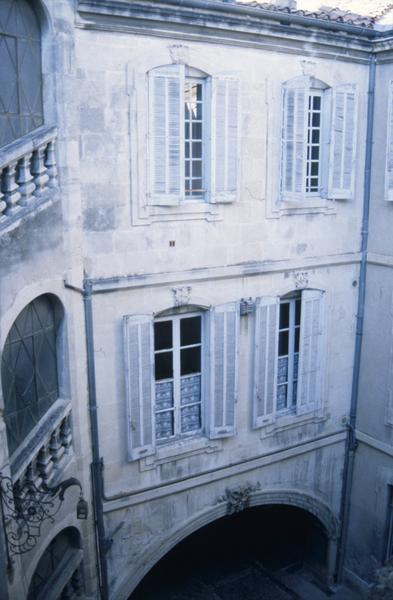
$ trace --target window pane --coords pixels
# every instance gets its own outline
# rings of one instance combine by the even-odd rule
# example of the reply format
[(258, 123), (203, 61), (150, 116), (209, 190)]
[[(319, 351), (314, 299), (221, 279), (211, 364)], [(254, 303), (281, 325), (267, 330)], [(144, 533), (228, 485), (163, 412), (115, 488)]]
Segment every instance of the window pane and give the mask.
[(198, 191), (202, 189), (202, 179), (198, 178), (194, 178), (193, 180), (192, 178), (191, 186), (192, 190), (194, 190)]
[(160, 350), (165, 349), (172, 348), (172, 321), (160, 321), (154, 323), (154, 344), (155, 350)]
[(199, 160), (195, 160), (192, 164), (192, 173), (193, 177), (197, 177), (201, 178), (202, 174), (202, 162)]
[(281, 303), (280, 306), (280, 320), (279, 325), (280, 329), (288, 328), (289, 326), (289, 303), (285, 302), (287, 303)]
[(157, 380), (168, 379), (173, 377), (173, 359), (172, 352), (162, 352), (164, 353), (155, 354), (155, 379)]
[(190, 133), (190, 126), (188, 122), (186, 122), (185, 125), (185, 138), (186, 140), (189, 139)]
[(194, 317), (181, 319), (180, 326), (180, 342), (181, 346), (196, 344), (201, 342), (201, 316)]
[(168, 411), (166, 412), (156, 413), (156, 437), (158, 440), (163, 439), (170, 437), (174, 435), (174, 424), (173, 411)]
[(202, 139), (202, 123), (193, 123), (192, 126), (192, 136), (194, 140)]
[(299, 354), (297, 352), (294, 356), (294, 363), (293, 374), (295, 379), (297, 379), (298, 373), (299, 358)]
[(185, 162), (185, 175), (187, 179), (190, 175), (190, 163), (187, 159)]
[(183, 405), (200, 402), (201, 396), (201, 376), (199, 375), (192, 376), (182, 377), (181, 382), (181, 405)]
[(288, 379), (288, 357), (283, 357), (278, 359), (278, 382), (279, 384), (286, 383)]
[(294, 351), (297, 352), (299, 351), (299, 345), (300, 333), (300, 329), (301, 328), (297, 327), (295, 329), (295, 338)]
[(312, 118), (312, 126), (315, 127), (319, 127), (320, 125), (320, 113), (313, 113)]
[(319, 143), (320, 139), (320, 131), (318, 130), (313, 130), (312, 133), (312, 143), (314, 144)]
[(318, 175), (319, 169), (319, 164), (315, 162), (314, 161), (311, 165), (311, 175), (316, 176)]
[(287, 404), (287, 385), (285, 384), (283, 385), (279, 385), (277, 389), (277, 410), (282, 410), (286, 408)]
[(199, 373), (201, 370), (201, 349), (199, 345), (198, 347), (192, 348), (182, 349), (180, 353), (181, 355), (181, 370), (181, 375), (185, 375), (195, 373)]
[(185, 158), (189, 158), (190, 156), (190, 145), (187, 141), (185, 144)]
[(320, 110), (321, 106), (321, 97), (319, 96), (314, 96), (313, 99), (313, 109), (316, 110)]
[(198, 431), (201, 427), (201, 412), (200, 405), (198, 404), (193, 406), (189, 406), (181, 409), (181, 433), (188, 433), (194, 431)]
[(173, 407), (173, 382), (169, 382), (157, 383), (155, 387), (156, 393), (156, 410), (161, 410), (171, 408)]
[(288, 355), (288, 331), (284, 331), (279, 333), (279, 356)]
[(320, 159), (319, 158), (319, 146), (313, 146), (311, 150), (311, 159), (316, 160)]
[(202, 156), (202, 143), (200, 142), (193, 142), (192, 145), (192, 157), (195, 158), (201, 158)]

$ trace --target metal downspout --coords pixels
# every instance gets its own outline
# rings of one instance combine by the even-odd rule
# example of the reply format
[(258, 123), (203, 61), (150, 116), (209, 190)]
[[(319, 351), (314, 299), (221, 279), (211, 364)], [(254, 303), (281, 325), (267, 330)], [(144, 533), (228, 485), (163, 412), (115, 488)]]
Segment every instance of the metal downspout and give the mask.
[(371, 182), (371, 170), (373, 138), (374, 103), (375, 91), (376, 57), (371, 54), (369, 64), (369, 72), (367, 118), (366, 143), (364, 187), (364, 195), (361, 238), (361, 258), (359, 276), (359, 282), (354, 361), (349, 422), (347, 426), (347, 437), (345, 451), (342, 492), (340, 514), (341, 530), (338, 545), (335, 579), (337, 583), (342, 580), (349, 522), (351, 494), (355, 454), (357, 449), (356, 430), (356, 425), (359, 385), (359, 379), (365, 305), (367, 258), (369, 223), (369, 214)]
[(99, 444), (95, 376), (94, 353), (93, 322), (92, 299), (92, 285), (90, 281), (85, 279), (83, 283), (83, 296), (86, 334), (87, 367), (88, 383), (89, 412), (90, 422), (92, 453), (93, 460), (91, 466), (94, 511), (96, 528), (96, 543), (99, 566), (99, 576), (100, 596), (102, 600), (108, 600), (109, 596), (108, 585), (108, 578), (106, 554), (108, 549), (108, 542), (105, 536), (102, 499), (103, 501), (103, 488), (102, 461), (99, 451)]

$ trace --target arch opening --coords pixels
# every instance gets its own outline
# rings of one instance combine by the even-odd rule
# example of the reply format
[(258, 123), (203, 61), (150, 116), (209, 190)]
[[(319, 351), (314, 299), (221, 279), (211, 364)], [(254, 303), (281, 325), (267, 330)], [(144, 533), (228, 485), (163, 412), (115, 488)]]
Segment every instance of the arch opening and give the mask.
[(150, 600), (159, 597), (163, 600), (179, 597), (210, 598), (209, 593), (213, 593), (212, 598), (262, 598), (264, 593), (279, 600), (292, 599), (284, 584), (287, 573), (307, 572), (323, 584), (327, 577), (328, 536), (324, 526), (314, 515), (296, 506), (271, 504), (249, 508), (241, 513), (221, 518), (199, 529), (178, 543), (150, 570), (131, 595), (129, 600)]

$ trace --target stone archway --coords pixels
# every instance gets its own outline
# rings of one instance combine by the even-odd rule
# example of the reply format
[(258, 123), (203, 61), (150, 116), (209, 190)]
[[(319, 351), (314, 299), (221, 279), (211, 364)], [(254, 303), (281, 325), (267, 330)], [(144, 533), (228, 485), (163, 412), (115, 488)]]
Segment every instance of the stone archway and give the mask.
[[(318, 498), (309, 494), (302, 493), (297, 490), (286, 489), (277, 491), (273, 490), (259, 491), (248, 494), (244, 507), (254, 508), (268, 506), (277, 506), (297, 508), (315, 519), (319, 524), (326, 537), (327, 544), (325, 578), (327, 584), (332, 583), (333, 579), (334, 560), (336, 552), (336, 545), (339, 529), (338, 521), (328, 506)], [(181, 542), (202, 528), (228, 515), (228, 504), (224, 496), (219, 503), (180, 525), (176, 530), (171, 532), (149, 549), (135, 566), (135, 570), (117, 590), (117, 597), (122, 598), (128, 598), (148, 572), (165, 556)]]

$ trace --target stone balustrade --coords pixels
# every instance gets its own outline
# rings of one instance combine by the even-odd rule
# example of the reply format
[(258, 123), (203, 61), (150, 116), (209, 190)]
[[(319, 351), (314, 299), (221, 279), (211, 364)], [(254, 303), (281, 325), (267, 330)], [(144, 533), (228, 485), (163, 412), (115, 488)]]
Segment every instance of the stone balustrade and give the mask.
[(39, 446), (29, 458), (17, 472), (13, 474), (15, 500), (26, 492), (29, 483), (33, 483), (38, 489), (43, 483), (49, 485), (54, 481), (65, 465), (69, 456), (72, 452), (72, 440), (71, 413), (70, 409), (51, 429)]
[(57, 189), (57, 172), (55, 146), (57, 131), (55, 127), (43, 126), (0, 149), (0, 231), (24, 215), (34, 211), (40, 205), (49, 200)]

